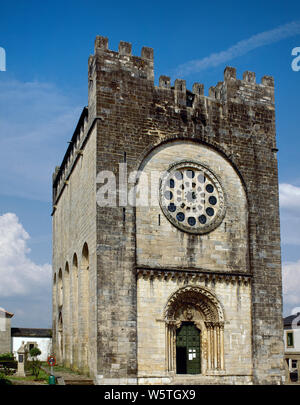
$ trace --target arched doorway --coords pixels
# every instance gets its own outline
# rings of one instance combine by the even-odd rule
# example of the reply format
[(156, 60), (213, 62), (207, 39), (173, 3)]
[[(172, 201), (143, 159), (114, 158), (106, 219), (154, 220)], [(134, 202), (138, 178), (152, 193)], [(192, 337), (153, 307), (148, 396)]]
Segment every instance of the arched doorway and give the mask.
[(176, 331), (176, 374), (201, 374), (201, 364), (200, 341), (200, 331), (193, 322), (182, 322), (181, 326)]
[(181, 288), (171, 295), (165, 308), (164, 314), (166, 325), (166, 367), (168, 372), (174, 372), (178, 374), (204, 374), (208, 371), (217, 370), (224, 370), (224, 316), (222, 307), (214, 294), (204, 287), (191, 286)]

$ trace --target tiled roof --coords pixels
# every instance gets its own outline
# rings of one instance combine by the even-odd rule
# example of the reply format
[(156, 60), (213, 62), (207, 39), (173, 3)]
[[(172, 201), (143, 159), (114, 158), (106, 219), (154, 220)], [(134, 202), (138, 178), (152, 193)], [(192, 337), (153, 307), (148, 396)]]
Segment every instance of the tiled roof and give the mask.
[(284, 327), (288, 327), (292, 326), (292, 324), (293, 320), (297, 317), (299, 317), (299, 321), (298, 319), (297, 324), (298, 328), (300, 325), (300, 312), (297, 312), (299, 313), (292, 315), (287, 316), (289, 317), (285, 317), (283, 321), (284, 321)]
[(14, 337), (52, 337), (52, 329), (48, 329), (30, 328), (18, 328), (14, 327), (16, 328), (11, 328), (11, 336)]

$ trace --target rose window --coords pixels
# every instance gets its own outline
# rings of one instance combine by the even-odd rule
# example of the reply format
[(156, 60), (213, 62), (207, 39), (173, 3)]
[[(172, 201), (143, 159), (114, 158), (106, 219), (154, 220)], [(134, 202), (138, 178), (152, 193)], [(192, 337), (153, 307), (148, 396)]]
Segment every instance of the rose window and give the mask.
[(160, 205), (165, 215), (172, 224), (181, 229), (188, 232), (200, 234), (208, 232), (218, 226), (224, 217), (225, 213), (224, 194), (220, 183), (214, 174), (207, 168), (195, 162), (181, 162), (171, 166), (163, 177), (160, 184)]

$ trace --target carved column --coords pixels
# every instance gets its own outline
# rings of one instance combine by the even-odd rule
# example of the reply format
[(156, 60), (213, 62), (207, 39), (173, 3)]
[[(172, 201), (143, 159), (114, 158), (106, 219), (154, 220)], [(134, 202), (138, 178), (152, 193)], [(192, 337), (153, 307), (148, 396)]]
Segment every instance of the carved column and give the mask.
[(221, 370), (223, 370), (225, 369), (224, 360), (224, 324), (222, 323), (220, 323), (220, 366)]
[(172, 329), (172, 372), (173, 370), (176, 374), (176, 325), (174, 325), (174, 327)]
[(218, 354), (217, 339), (217, 329), (216, 325), (213, 325), (213, 337), (214, 349), (213, 353), (214, 357), (214, 361), (213, 366), (214, 364), (214, 369), (217, 369), (217, 358)]
[(220, 369), (220, 329), (219, 324), (216, 324), (215, 328), (216, 330), (216, 334), (217, 348), (216, 367), (219, 371)]
[(168, 372), (169, 370), (169, 338), (169, 329), (167, 324), (165, 324), (165, 368)]
[(173, 357), (172, 350), (172, 326), (168, 323), (166, 323), (166, 370), (168, 371), (172, 371), (172, 355)]
[(211, 321), (210, 325), (211, 343), (211, 367), (210, 367), (213, 371), (215, 368), (215, 349), (214, 332), (214, 325)]
[(173, 340), (174, 330), (173, 325), (170, 325), (169, 328), (169, 371), (174, 371), (173, 365), (174, 351), (174, 347), (173, 349), (174, 343), (174, 338)]
[(211, 336), (211, 327), (207, 322), (206, 328), (207, 326), (207, 368), (208, 370), (211, 369)]
[(169, 372), (173, 372), (177, 370), (175, 370), (176, 358), (176, 328), (180, 326), (181, 322), (176, 322), (171, 320), (166, 322), (166, 358), (167, 356), (166, 363), (166, 370)]
[(205, 322), (207, 330), (207, 358), (208, 370), (224, 370), (224, 326), (222, 322)]

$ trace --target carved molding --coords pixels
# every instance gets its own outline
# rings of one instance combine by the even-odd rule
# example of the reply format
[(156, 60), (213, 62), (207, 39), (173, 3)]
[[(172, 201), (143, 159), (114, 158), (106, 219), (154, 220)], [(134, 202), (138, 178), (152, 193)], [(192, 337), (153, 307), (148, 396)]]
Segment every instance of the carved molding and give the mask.
[(248, 273), (242, 274), (231, 273), (205, 272), (200, 270), (196, 271), (192, 271), (183, 269), (178, 270), (168, 269), (159, 269), (137, 268), (137, 276), (141, 277), (145, 280), (149, 279), (150, 280), (157, 279), (167, 281), (172, 280), (176, 280), (183, 281), (187, 283), (199, 281), (203, 281), (209, 283), (224, 282), (228, 284), (250, 285), (252, 276)]
[[(219, 321), (224, 321), (224, 317), (223, 308), (214, 294), (204, 287), (188, 285), (184, 287), (180, 288), (171, 295), (168, 300), (167, 304), (164, 309), (164, 319), (169, 320), (176, 319), (179, 310), (182, 309), (186, 310), (187, 307), (193, 307), (194, 311), (198, 311), (203, 314), (206, 321), (216, 322)], [(190, 319), (186, 319), (187, 321)]]
[(166, 326), (166, 365), (168, 373), (176, 370), (176, 329), (180, 328), (183, 322), (193, 322), (195, 326), (199, 329), (201, 334), (200, 345), (201, 364), (203, 365), (202, 373), (210, 372), (212, 370), (224, 370), (224, 315), (223, 310), (216, 296), (210, 291), (203, 287), (188, 285), (188, 286), (180, 288), (169, 297), (167, 304), (164, 309), (164, 314)]

